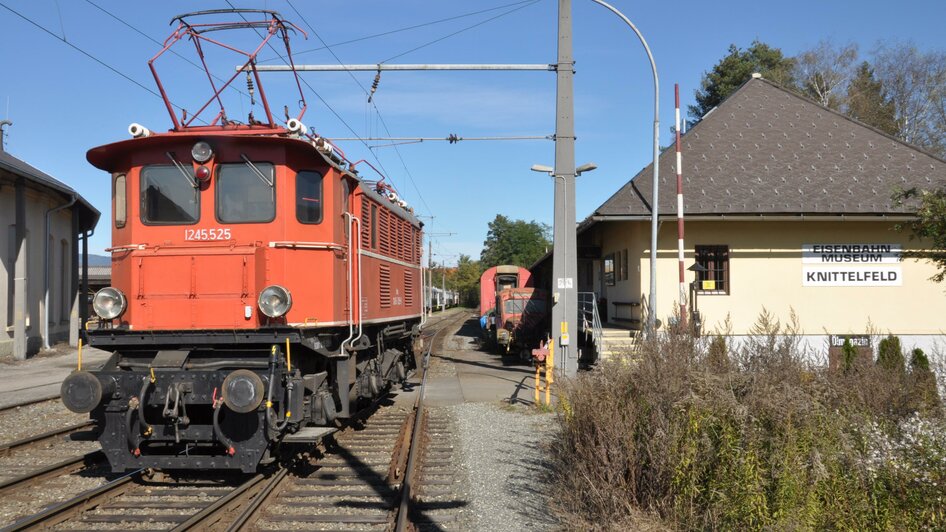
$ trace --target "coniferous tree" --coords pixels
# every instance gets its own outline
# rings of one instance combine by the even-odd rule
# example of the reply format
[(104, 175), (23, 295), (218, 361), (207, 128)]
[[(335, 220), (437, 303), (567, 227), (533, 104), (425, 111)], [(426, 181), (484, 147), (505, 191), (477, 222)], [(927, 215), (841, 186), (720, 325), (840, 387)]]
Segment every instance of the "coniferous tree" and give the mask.
[(696, 91), (696, 105), (689, 106), (689, 114), (695, 121), (699, 121), (708, 112), (717, 106), (750, 78), (753, 73), (758, 72), (765, 78), (787, 88), (793, 88), (795, 84), (793, 71), (795, 62), (792, 58), (785, 57), (779, 48), (772, 47), (757, 40), (747, 50), (742, 50), (734, 44), (730, 45), (728, 55), (721, 59), (710, 72), (705, 73), (701, 82), (701, 88)]
[(867, 62), (863, 62), (857, 69), (854, 77), (848, 87), (846, 114), (853, 118), (893, 136), (899, 136), (899, 130), (894, 103), (887, 96), (880, 80), (875, 79), (873, 70)]

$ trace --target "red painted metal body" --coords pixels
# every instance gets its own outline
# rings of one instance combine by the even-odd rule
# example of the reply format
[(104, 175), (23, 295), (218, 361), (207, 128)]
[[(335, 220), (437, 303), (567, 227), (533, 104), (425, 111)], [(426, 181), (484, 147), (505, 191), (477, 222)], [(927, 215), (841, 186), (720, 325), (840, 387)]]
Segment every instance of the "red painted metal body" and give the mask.
[[(128, 296), (128, 309), (114, 325), (132, 330), (253, 329), (276, 323), (302, 328), (345, 326), (360, 317), (366, 323), (420, 316), (420, 224), (414, 218), (329, 161), (308, 142), (284, 137), (205, 131), (201, 133), (172, 133), (125, 141), (93, 149), (88, 153), (90, 162), (116, 177), (125, 176), (127, 220), (123, 227), (113, 227), (113, 284)], [(141, 169), (148, 165), (168, 165), (167, 153), (188, 153), (198, 139), (212, 144), (216, 155), (210, 166), (213, 177), (199, 188), (199, 220), (193, 224), (149, 225), (141, 222)], [(218, 164), (241, 164), (241, 155), (275, 165), (275, 219), (264, 223), (222, 223), (217, 220), (215, 202)], [(303, 169), (322, 173), (322, 221), (317, 224), (301, 224), (294, 215), (297, 195), (294, 178)], [(361, 300), (350, 314), (347, 291), (348, 261), (345, 212), (347, 207), (360, 221), (361, 272), (357, 260), (352, 265), (352, 278), (362, 278)], [(260, 290), (274, 283), (285, 287), (292, 293), (293, 305), (285, 317), (274, 320), (260, 314), (256, 306)], [(372, 207), (376, 226), (372, 229)]]
[(496, 300), (496, 294), (506, 288), (522, 288), (531, 286), (531, 272), (524, 268), (511, 265), (500, 265), (488, 269), (481, 275), (480, 286), (480, 317), (484, 316), (494, 309)]
[[(112, 174), (112, 286), (95, 295), (100, 322), (85, 331), (89, 344), (113, 353), (102, 369), (71, 374), (63, 386), (64, 403), (76, 412), (89, 413), (99, 427), (99, 438), (114, 472), (149, 467), (172, 469), (256, 469), (262, 459), (275, 457), (278, 442), (310, 425), (331, 425), (379, 397), (389, 386), (403, 381), (412, 365), (422, 311), (420, 255), (422, 224), (386, 183), (364, 181), (341, 151), (329, 141), (312, 133), (299, 121), (306, 110), (297, 73), (301, 112), (282, 126), (275, 122), (255, 67), (256, 55), (273, 36), (281, 37), (289, 54), (288, 30), (296, 28), (269, 10), (237, 9), (193, 13), (174, 18), (180, 25), (149, 64), (174, 126), (168, 133), (154, 134), (136, 123), (128, 129), (135, 138), (91, 149), (86, 156), (91, 164)], [(229, 119), (221, 97), (237, 76), (218, 86), (207, 69), (213, 95), (194, 115), (177, 117), (153, 63), (179, 40), (192, 41), (206, 69), (202, 45), (213, 44), (244, 55), (252, 110), (256, 90), (266, 122), (247, 116), (245, 125)], [(247, 53), (217, 41), (218, 29), (262, 30), (263, 43)], [(214, 101), (220, 108), (207, 125), (192, 125)], [(239, 16), (240, 20), (218, 23), (194, 23), (208, 16)]]

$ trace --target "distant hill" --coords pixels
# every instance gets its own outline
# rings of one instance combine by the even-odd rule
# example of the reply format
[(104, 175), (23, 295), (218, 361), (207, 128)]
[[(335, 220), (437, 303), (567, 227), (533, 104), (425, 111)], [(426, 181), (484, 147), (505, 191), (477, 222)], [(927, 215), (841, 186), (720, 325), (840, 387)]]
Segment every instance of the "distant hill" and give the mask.
[(89, 266), (111, 266), (111, 257), (107, 256), (92, 254), (90, 253), (88, 256), (88, 262)]

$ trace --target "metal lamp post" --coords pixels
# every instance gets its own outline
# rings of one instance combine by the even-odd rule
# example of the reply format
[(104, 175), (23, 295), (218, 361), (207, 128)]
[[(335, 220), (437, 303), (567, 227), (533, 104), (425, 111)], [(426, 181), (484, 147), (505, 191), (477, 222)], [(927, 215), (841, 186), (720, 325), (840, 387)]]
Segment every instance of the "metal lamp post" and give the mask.
[[(578, 307), (575, 284), (572, 280), (577, 276), (577, 266), (573, 269), (576, 273), (569, 275), (562, 266), (577, 263), (576, 228), (574, 222), (574, 180), (583, 173), (594, 171), (597, 167), (596, 163), (586, 163), (574, 169), (574, 176), (559, 175), (553, 167), (538, 164), (531, 166), (532, 171), (550, 174), (555, 181), (556, 199), (560, 194), (560, 186), (570, 193), (571, 202), (567, 202), (565, 208), (559, 208), (556, 203), (553, 251), (552, 316), (552, 335), (563, 354), (560, 367), (564, 376), (576, 376), (578, 368), (578, 356), (569, 356), (567, 349), (570, 343), (568, 339), (570, 330), (577, 333), (577, 315)], [(570, 225), (565, 218), (570, 211), (572, 218)], [(569, 237), (569, 243), (565, 244), (559, 242)], [(572, 185), (568, 191), (569, 181)], [(573, 352), (577, 353), (577, 347)]]
[(656, 65), (653, 56), (647, 43), (642, 34), (628, 18), (618, 10), (603, 0), (590, 0), (606, 8), (619, 17), (629, 26), (638, 37), (646, 52), (652, 68), (654, 87), (654, 116), (653, 139), (653, 186), (652, 197), (650, 273), (650, 288), (648, 304), (648, 317), (647, 324), (648, 332), (652, 334), (656, 331), (656, 315), (657, 311), (656, 300), (656, 264), (658, 221), (659, 206), (658, 201), (659, 175), (659, 83)]

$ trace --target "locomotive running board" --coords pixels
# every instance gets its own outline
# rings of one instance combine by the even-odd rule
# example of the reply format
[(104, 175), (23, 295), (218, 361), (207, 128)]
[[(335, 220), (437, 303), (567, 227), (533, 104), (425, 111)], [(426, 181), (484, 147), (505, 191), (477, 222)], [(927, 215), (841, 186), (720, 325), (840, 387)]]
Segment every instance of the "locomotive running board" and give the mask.
[(333, 434), (339, 430), (333, 427), (303, 427), (297, 432), (286, 435), (282, 440), (283, 443), (318, 443), (326, 436)]

